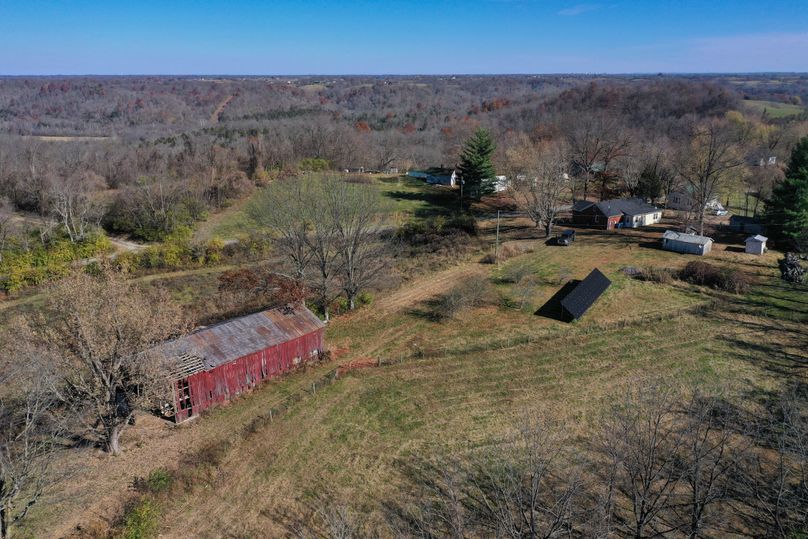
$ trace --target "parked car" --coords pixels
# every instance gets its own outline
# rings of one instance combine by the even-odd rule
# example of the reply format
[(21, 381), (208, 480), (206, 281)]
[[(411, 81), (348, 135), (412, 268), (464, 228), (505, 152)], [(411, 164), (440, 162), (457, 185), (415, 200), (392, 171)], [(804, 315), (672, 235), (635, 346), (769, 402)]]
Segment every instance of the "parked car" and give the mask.
[(575, 241), (575, 230), (564, 230), (558, 237), (557, 235), (556, 241), (557, 245), (565, 246), (569, 246), (573, 242)]

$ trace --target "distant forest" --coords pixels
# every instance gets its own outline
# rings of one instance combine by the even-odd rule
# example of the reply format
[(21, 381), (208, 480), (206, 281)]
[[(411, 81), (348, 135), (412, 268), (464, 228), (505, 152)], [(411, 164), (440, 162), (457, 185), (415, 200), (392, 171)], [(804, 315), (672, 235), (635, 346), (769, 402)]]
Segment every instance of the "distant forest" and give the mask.
[[(0, 77), (0, 197), (9, 208), (51, 217), (80, 237), (86, 228), (82, 219), (136, 239), (159, 240), (180, 226), (190, 226), (208, 211), (221, 208), (273, 179), (306, 170), (405, 171), (414, 167), (455, 166), (463, 143), (478, 126), (488, 128), (497, 144), (496, 168), (507, 170), (509, 149), (556, 140), (569, 140), (578, 168), (608, 165), (613, 173), (601, 169), (602, 183), (598, 192), (604, 196), (620, 192), (623, 164), (670, 161), (690, 143), (693, 126), (714, 119), (728, 124), (751, 162), (770, 155), (783, 162), (795, 140), (808, 132), (808, 121), (803, 104), (808, 102), (808, 75), (725, 75), (719, 76), (409, 76), (387, 77)], [(765, 173), (750, 180), (750, 189), (763, 195), (777, 174)], [(607, 158), (593, 158), (593, 144), (606, 147)]]

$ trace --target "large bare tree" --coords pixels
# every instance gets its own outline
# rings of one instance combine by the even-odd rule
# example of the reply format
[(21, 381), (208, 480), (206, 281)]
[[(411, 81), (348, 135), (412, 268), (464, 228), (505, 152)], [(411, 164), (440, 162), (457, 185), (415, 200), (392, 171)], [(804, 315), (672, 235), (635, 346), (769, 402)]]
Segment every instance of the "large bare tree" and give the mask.
[(605, 198), (612, 172), (610, 168), (617, 161), (627, 156), (632, 139), (622, 126), (613, 116), (605, 115), (585, 116), (577, 117), (573, 122), (568, 132), (568, 137), (571, 159), (576, 169), (576, 174), (583, 183), (583, 199), (587, 198), (591, 184), (595, 179), (600, 179), (601, 185), (600, 193), (601, 199)]
[(47, 213), (59, 223), (72, 242), (82, 241), (90, 231), (93, 225), (98, 225), (103, 215), (103, 209), (97, 198), (97, 194), (104, 186), (103, 179), (91, 171), (77, 171), (66, 176), (56, 175), (49, 181)]
[(535, 148), (523, 148), (507, 151), (511, 166), (513, 178), (511, 184), (514, 198), (519, 209), (527, 214), (537, 228), (543, 228), (546, 236), (550, 237), (555, 222), (562, 208), (562, 203), (569, 194), (568, 160), (564, 145), (542, 145)]
[(354, 310), (357, 296), (364, 289), (376, 283), (378, 277), (387, 266), (386, 246), (381, 237), (382, 225), (382, 200), (379, 192), (372, 186), (350, 183), (338, 178), (331, 178), (324, 183), (326, 202), (335, 230), (336, 249), (339, 255), (339, 269), (342, 289), (345, 294), (349, 309)]
[(743, 165), (743, 159), (728, 127), (725, 122), (711, 121), (694, 127), (690, 144), (684, 147), (678, 160), (677, 171), (687, 187), (692, 201), (700, 235), (704, 234), (704, 223), (707, 204), (717, 197), (725, 183), (729, 181), (731, 173)]
[(154, 351), (156, 345), (177, 334), (183, 329), (183, 317), (179, 308), (164, 291), (139, 289), (117, 271), (103, 268), (100, 275), (92, 276), (85, 273), (77, 273), (54, 285), (44, 315), (33, 321), (34, 337), (46, 346), (61, 377), (59, 385), (60, 395), (64, 402), (73, 406), (87, 427), (110, 454), (120, 453), (120, 436), (131, 422), (136, 409), (149, 409), (164, 402), (170, 387), (171, 360)]
[(310, 180), (293, 178), (275, 181), (258, 195), (248, 209), (248, 215), (259, 226), (267, 228), (275, 235), (277, 249), (290, 261), (294, 273), (297, 278), (303, 279), (315, 254), (310, 248), (308, 236), (313, 229), (309, 218), (310, 210), (309, 205), (312, 186)]

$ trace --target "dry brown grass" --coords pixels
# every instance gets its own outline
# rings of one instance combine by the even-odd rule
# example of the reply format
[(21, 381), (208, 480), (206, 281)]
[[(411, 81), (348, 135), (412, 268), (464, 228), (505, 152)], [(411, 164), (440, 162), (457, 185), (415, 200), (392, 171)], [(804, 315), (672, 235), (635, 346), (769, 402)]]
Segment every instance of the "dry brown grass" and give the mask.
[[(738, 394), (753, 388), (760, 391), (774, 389), (782, 376), (773, 370), (790, 357), (806, 357), (798, 321), (774, 319), (772, 310), (765, 318), (757, 301), (768, 301), (778, 314), (807, 300), (785, 295), (782, 299), (742, 298), (705, 314), (683, 312), (716, 298), (688, 285), (669, 286), (629, 279), (619, 271), (624, 265), (680, 267), (692, 258), (638, 246), (635, 236), (582, 233), (572, 249), (535, 245), (535, 251), (518, 256), (497, 268), (468, 261), (433, 275), (423, 275), (359, 311), (334, 320), (327, 330), (330, 346), (347, 350), (337, 361), (346, 363), (361, 358), (383, 359), (386, 366), (356, 371), (293, 406), (280, 420), (254, 427), (246, 440), (241, 434), (254, 418), (321, 375), (325, 366), (275, 382), (178, 430), (150, 417), (130, 432), (121, 459), (108, 459), (88, 450), (68, 456), (71, 464), (79, 459), (87, 467), (35, 511), (30, 530), (64, 533), (76, 525), (114, 514), (121, 506), (121, 494), (135, 475), (146, 476), (152, 468), (175, 466), (181, 456), (209, 441), (226, 440), (231, 445), (211, 480), (200, 484), (164, 508), (162, 535), (210, 537), (282, 535), (280, 514), (297, 512), (316, 495), (327, 492), (344, 498), (379, 521), (376, 502), (400, 485), (396, 458), (446, 449), (460, 451), (502, 436), (526, 411), (557, 417), (575, 435), (583, 435), (597, 422), (601, 408), (623, 392), (628, 378), (649, 373)], [(508, 296), (512, 284), (500, 282), (500, 274), (518, 263), (528, 266), (540, 281), (531, 301), (539, 305), (556, 291), (563, 277), (580, 278), (597, 265), (615, 282), (581, 322), (570, 325), (511, 308), (484, 306), (463, 311), (452, 323), (436, 322), (420, 314), (425, 303), (471, 277), (490, 275), (501, 295)], [(740, 267), (763, 283), (773, 282), (776, 255), (754, 258), (725, 251), (710, 257), (712, 263)], [(772, 349), (754, 346), (764, 335)]]

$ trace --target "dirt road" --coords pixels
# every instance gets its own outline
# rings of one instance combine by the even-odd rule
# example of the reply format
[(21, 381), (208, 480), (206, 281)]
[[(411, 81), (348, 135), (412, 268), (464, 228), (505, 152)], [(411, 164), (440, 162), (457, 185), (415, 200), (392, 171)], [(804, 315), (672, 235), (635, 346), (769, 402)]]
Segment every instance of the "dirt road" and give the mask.
[(219, 121), (221, 115), (228, 104), (234, 99), (235, 99), (236, 95), (230, 95), (219, 104), (213, 112), (210, 117), (210, 122), (213, 124), (217, 124)]

